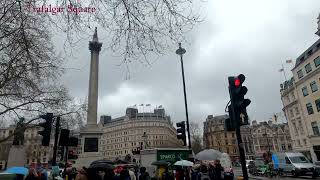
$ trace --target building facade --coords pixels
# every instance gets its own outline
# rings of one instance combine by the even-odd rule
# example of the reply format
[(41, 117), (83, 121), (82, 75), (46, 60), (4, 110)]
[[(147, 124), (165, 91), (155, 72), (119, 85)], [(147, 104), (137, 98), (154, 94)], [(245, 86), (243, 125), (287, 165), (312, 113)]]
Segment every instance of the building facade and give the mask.
[[(26, 165), (30, 165), (33, 163), (37, 164), (35, 163), (47, 164), (50, 159), (52, 158), (53, 148), (54, 138), (53, 134), (52, 134), (49, 147), (45, 147), (41, 145), (42, 137), (37, 133), (42, 129), (39, 127), (33, 127), (31, 128), (27, 128), (24, 133), (24, 143), (23, 145), (25, 149), (26, 162), (25, 163)], [(1, 164), (6, 164), (8, 160), (10, 149), (12, 146), (13, 141), (13, 137), (11, 137), (0, 145), (0, 159), (3, 163)], [(8, 127), (0, 129), (0, 139), (2, 139), (7, 137), (14, 132), (15, 128), (16, 127), (12, 125)]]
[[(54, 130), (52, 129), (51, 137), (49, 146), (42, 146), (42, 136), (37, 133), (41, 130), (41, 127), (34, 127), (27, 128), (24, 133), (24, 143), (23, 145), (25, 149), (25, 154), (26, 160), (25, 165), (40, 164), (47, 165), (51, 159), (52, 160), (53, 155), (54, 135)], [(10, 149), (13, 143), (13, 136), (0, 144), (0, 170), (6, 167), (9, 155)], [(14, 132), (16, 126), (12, 125), (5, 128), (0, 128), (0, 139), (4, 139)], [(81, 149), (80, 139), (77, 147), (69, 147), (69, 152), (74, 152), (76, 155), (80, 153)], [(69, 136), (79, 137), (79, 133), (71, 131)], [(58, 149), (57, 158), (57, 162), (61, 161), (61, 156)], [(71, 160), (73, 159), (68, 158)]]
[[(209, 115), (204, 123), (203, 139), (204, 145), (206, 149), (213, 149), (218, 150), (221, 152), (228, 153), (232, 161), (238, 161), (239, 159), (239, 152), (237, 143), (236, 139), (236, 135), (235, 131), (230, 132), (225, 130), (225, 121), (228, 117), (228, 115), (223, 115), (217, 116)], [(250, 126), (242, 126), (241, 129), (242, 140), (244, 144), (245, 153), (246, 155), (246, 159), (251, 159), (254, 157), (254, 153)]]
[(301, 104), (299, 100), (298, 92), (296, 91), (294, 78), (292, 76), (292, 78), (281, 85), (280, 94), (281, 92), (281, 98), (283, 105), (283, 110), (285, 114), (287, 120), (290, 133), (292, 140), (293, 149), (302, 153), (311, 159), (311, 151), (310, 151), (312, 148), (309, 139), (309, 135), (307, 127), (307, 124), (304, 117)]
[[(320, 81), (320, 39), (319, 39), (313, 44), (297, 58), (294, 68), (292, 69), (293, 77), (290, 81), (287, 81), (282, 84), (280, 89), (282, 102), (283, 102), (283, 111), (285, 112), (290, 128), (290, 132), (294, 141), (294, 149), (303, 152), (307, 155), (311, 156), (312, 160), (316, 161), (320, 160), (320, 128), (319, 130), (320, 122), (320, 93), (319, 89)], [(318, 30), (315, 34), (320, 35), (320, 14), (318, 20)]]
[(271, 122), (273, 121), (263, 122), (257, 123), (257, 121), (253, 121), (251, 126), (254, 149), (255, 153), (258, 155), (268, 151), (272, 152), (276, 152), (291, 151), (292, 149), (292, 141), (291, 139), (289, 127), (287, 123), (279, 124), (275, 124)]
[(154, 109), (154, 113), (139, 113), (137, 108), (126, 108), (126, 115), (124, 116), (113, 119), (109, 116), (101, 116), (99, 125), (100, 125), (103, 131), (102, 135), (101, 140), (100, 152), (102, 152), (104, 157), (108, 159), (122, 158), (129, 154), (133, 156), (133, 152), (140, 149), (159, 148), (174, 148), (183, 147), (183, 142), (177, 139), (176, 129), (174, 127), (170, 119), (170, 116), (165, 116), (165, 110), (161, 108)]

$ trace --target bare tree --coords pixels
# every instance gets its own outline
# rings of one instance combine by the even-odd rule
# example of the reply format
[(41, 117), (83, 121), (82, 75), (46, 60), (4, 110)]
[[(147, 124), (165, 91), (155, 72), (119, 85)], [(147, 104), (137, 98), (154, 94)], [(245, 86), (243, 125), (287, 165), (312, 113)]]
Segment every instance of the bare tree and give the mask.
[[(107, 43), (113, 52), (124, 57), (120, 64), (127, 64), (135, 60), (145, 64), (151, 64), (147, 56), (154, 54), (158, 55), (162, 54), (174, 43), (183, 41), (185, 33), (192, 29), (200, 20), (200, 16), (192, 11), (193, 0), (89, 0), (85, 1), (65, 0), (57, 0), (53, 5), (67, 8), (71, 7), (77, 10), (87, 5), (96, 9), (95, 13), (88, 13), (84, 16), (78, 13), (71, 13), (66, 10), (53, 16), (48, 13), (36, 13), (37, 9), (43, 5), (47, 6), (54, 1), (40, 0), (2, 0), (0, 4), (0, 119), (5, 119), (10, 122), (21, 117), (28, 119), (26, 126), (39, 119), (35, 115), (51, 112), (55, 114), (72, 114), (72, 98), (68, 95), (68, 91), (60, 82), (60, 77), (64, 71), (62, 58), (55, 53), (51, 38), (53, 29), (66, 33), (66, 40), (71, 48), (81, 38), (96, 25), (103, 28), (110, 38)], [(77, 119), (74, 114), (72, 119)]]
[(190, 134), (192, 142), (192, 151), (193, 149), (194, 153), (196, 153), (201, 152), (199, 151), (203, 150), (203, 143), (202, 139), (203, 140), (202, 136), (201, 131), (198, 124), (194, 122), (190, 122)]
[[(102, 34), (108, 34), (106, 44), (115, 54), (123, 57), (121, 64), (126, 64), (136, 60), (143, 64), (148, 65), (150, 64), (149, 54), (158, 55), (163, 54), (168, 50), (172, 51), (171, 45), (175, 45), (179, 42), (185, 41), (185, 35), (197, 24), (201, 22), (201, 18), (194, 5), (201, 1), (191, 0), (83, 0), (79, 1), (73, 0), (56, 0), (56, 6), (61, 7), (72, 7), (74, 11), (84, 7), (94, 8), (95, 12), (86, 13), (82, 12), (78, 13), (71, 13), (66, 10), (53, 16), (51, 13), (42, 13), (46, 21), (50, 23), (50, 27), (67, 33), (67, 41), (70, 45), (74, 46), (83, 35), (92, 32), (94, 26), (99, 26), (105, 30)], [(34, 0), (25, 3), (29, 11), (44, 4), (48, 5), (50, 0)]]
[(41, 16), (24, 11), (23, 5), (20, 1), (6, 0), (0, 2), (0, 118), (12, 120), (22, 116), (27, 116), (54, 110), (59, 109), (71, 100), (68, 95), (66, 88), (60, 84), (59, 79), (63, 71), (62, 64), (62, 59), (55, 55), (53, 46), (50, 40), (51, 37), (48, 31), (45, 23), (41, 20)]

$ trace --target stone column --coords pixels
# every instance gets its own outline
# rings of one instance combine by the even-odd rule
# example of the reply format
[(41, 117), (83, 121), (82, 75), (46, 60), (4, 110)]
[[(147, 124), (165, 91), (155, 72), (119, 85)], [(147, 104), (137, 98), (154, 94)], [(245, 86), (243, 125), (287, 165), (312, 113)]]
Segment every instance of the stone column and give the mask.
[(87, 124), (87, 125), (91, 126), (93, 125), (97, 125), (97, 115), (98, 95), (98, 88), (99, 60), (99, 53), (101, 49), (102, 43), (98, 42), (97, 29), (96, 27), (95, 30), (93, 37), (93, 40), (89, 42), (89, 49), (91, 52), (90, 76), (89, 81), (89, 86), (88, 103)]

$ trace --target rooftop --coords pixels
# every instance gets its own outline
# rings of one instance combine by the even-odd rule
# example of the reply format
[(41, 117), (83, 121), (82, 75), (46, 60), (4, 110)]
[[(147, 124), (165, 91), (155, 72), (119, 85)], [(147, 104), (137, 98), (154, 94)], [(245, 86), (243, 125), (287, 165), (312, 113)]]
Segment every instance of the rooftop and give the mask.
[(320, 39), (319, 39), (305, 51), (296, 59), (296, 63), (294, 68), (292, 69), (294, 69), (300, 65), (302, 63), (309, 57), (314, 54), (318, 49), (319, 51), (320, 45)]

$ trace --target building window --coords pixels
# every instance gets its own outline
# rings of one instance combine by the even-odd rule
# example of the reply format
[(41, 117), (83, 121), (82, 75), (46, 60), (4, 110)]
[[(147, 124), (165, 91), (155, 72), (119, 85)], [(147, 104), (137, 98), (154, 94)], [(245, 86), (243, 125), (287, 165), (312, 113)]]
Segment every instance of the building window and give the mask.
[(300, 71), (297, 71), (298, 78), (301, 79), (303, 77), (303, 73), (302, 70), (298, 70)]
[(302, 92), (304, 96), (307, 96), (308, 95), (308, 91), (306, 86), (305, 85), (302, 89)]
[(304, 145), (307, 145), (307, 140), (305, 139), (303, 139), (304, 143)]
[(293, 124), (292, 122), (295, 132), (296, 136), (298, 133), (296, 125), (297, 124), (293, 122)]
[(317, 122), (312, 122), (311, 124), (313, 131), (314, 135), (320, 135), (319, 127), (318, 126)]
[(288, 144), (288, 150), (292, 150), (292, 148), (291, 144)]
[(318, 100), (315, 100), (316, 107), (318, 112), (320, 111), (320, 99), (316, 99)]
[(294, 117), (294, 114), (292, 109), (290, 109), (290, 116), (293, 117)]
[(314, 92), (318, 90), (318, 89), (317, 85), (315, 81), (314, 81), (310, 83), (310, 85), (312, 92)]
[(286, 149), (286, 148), (285, 144), (282, 144), (281, 146), (283, 151), (287, 150)]
[(317, 68), (320, 64), (320, 57), (318, 55), (318, 57), (314, 59), (314, 63)]
[(302, 135), (303, 133), (304, 135), (304, 130), (302, 124), (301, 120), (300, 122), (299, 120), (299, 127)]
[(307, 107), (307, 111), (309, 115), (314, 113), (313, 108), (311, 103), (307, 103), (306, 106)]
[(305, 66), (306, 73), (308, 73), (312, 71), (311, 64), (309, 63), (306, 65)]
[(300, 111), (299, 113), (299, 108), (297, 107), (295, 107), (296, 115), (299, 115)]

